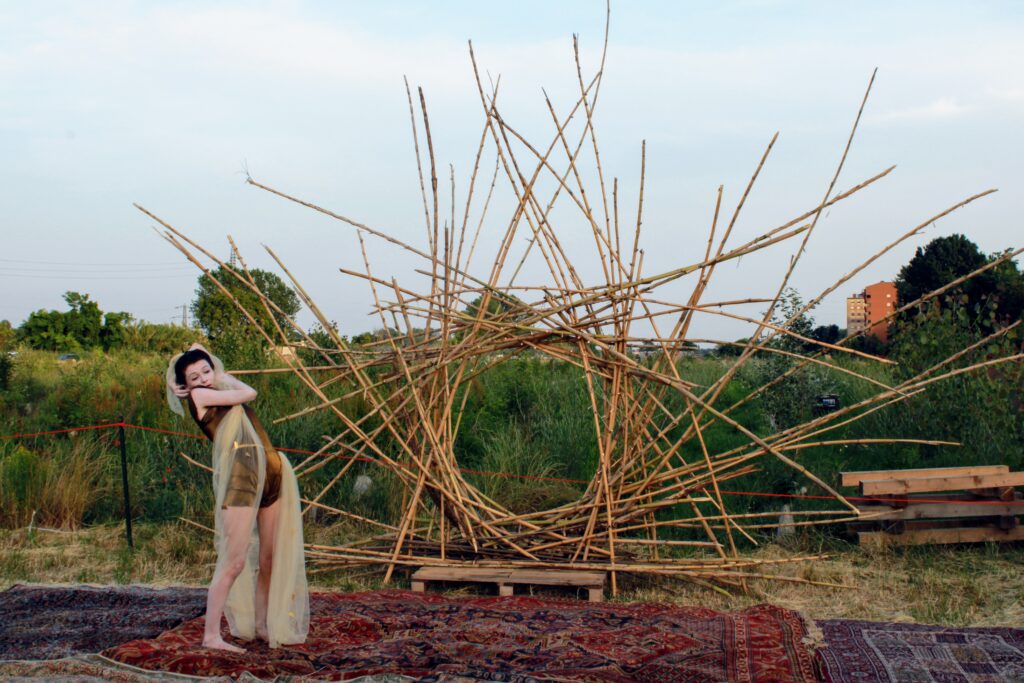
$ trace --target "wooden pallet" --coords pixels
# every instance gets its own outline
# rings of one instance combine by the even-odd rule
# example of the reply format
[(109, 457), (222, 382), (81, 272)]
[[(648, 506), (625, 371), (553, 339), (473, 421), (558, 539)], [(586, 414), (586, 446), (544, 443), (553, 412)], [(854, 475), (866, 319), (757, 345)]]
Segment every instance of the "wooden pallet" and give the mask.
[(1024, 540), (1024, 531), (1017, 517), (1024, 514), (1024, 497), (1012, 487), (1024, 484), (1024, 473), (1011, 473), (1006, 465), (853, 472), (840, 473), (840, 486), (859, 487), (860, 495), (875, 497), (874, 501), (857, 503), (860, 520), (847, 526), (858, 535), (859, 544), (866, 546), (944, 544)]
[(469, 567), (421, 567), (412, 575), (412, 591), (425, 592), (427, 582), (456, 582), (495, 583), (498, 587), (499, 595), (510, 596), (514, 594), (514, 586), (519, 584), (574, 587), (587, 589), (589, 601), (598, 603), (603, 600), (605, 572), (537, 569), (512, 569)]

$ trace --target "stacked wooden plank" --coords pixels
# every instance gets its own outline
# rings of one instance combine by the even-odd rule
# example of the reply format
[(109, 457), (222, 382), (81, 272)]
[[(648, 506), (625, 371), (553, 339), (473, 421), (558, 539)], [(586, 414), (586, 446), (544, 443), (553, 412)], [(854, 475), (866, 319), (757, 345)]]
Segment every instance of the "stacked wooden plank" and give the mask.
[(1004, 465), (851, 472), (841, 473), (840, 486), (860, 488), (856, 504), (861, 519), (848, 525), (863, 546), (942, 544), (1024, 540), (1024, 529), (1019, 518), (1024, 512), (1024, 496), (1014, 488), (1024, 484), (1024, 472), (1012, 472)]

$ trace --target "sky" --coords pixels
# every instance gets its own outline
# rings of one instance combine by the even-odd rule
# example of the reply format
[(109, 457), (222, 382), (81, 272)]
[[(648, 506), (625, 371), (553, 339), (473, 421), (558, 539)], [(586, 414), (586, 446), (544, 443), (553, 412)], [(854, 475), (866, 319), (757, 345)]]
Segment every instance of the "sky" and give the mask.
[[(17, 325), (34, 309), (65, 309), (62, 294), (70, 290), (88, 293), (106, 311), (124, 311), (153, 322), (177, 321), (194, 296), (198, 271), (153, 231), (154, 222), (132, 206), (137, 202), (223, 258), (232, 235), (250, 266), (275, 269), (262, 244), (273, 248), (344, 334), (376, 328), (370, 290), (338, 269), (363, 269), (353, 228), (245, 184), (246, 176), (426, 248), (424, 217), (403, 77), (424, 90), (441, 182), (441, 213), (450, 213), (449, 168), (453, 168), (460, 216), (484, 119), (466, 44), (470, 39), (484, 79), (500, 80), (499, 106), (507, 123), (544, 148), (554, 135), (544, 93), (563, 116), (578, 96), (572, 38), (577, 34), (586, 78), (598, 68), (605, 18), (604, 2), (247, 2), (2, 2), (0, 6), (0, 316)], [(735, 245), (809, 210), (826, 194), (872, 71), (878, 74), (836, 188), (846, 189), (894, 164), (892, 175), (824, 213), (790, 282), (808, 300), (902, 233), (976, 192), (1000, 190), (945, 218), (871, 265), (813, 311), (818, 324), (844, 324), (845, 298), (870, 283), (893, 278), (918, 247), (941, 235), (964, 233), (987, 253), (1021, 245), (1020, 215), (1024, 215), (1024, 5), (1010, 1), (817, 3), (780, 0), (727, 0), (720, 2), (617, 2), (612, 5), (607, 61), (594, 120), (605, 179), (618, 178), (622, 230), (632, 236), (638, 198), (641, 142), (646, 144), (643, 226), (644, 273), (666, 272), (701, 258), (719, 185), (723, 185), (723, 216), (730, 216), (773, 133), (778, 139), (735, 225)], [(708, 301), (773, 295), (796, 244), (780, 246), (719, 268)], [(567, 202), (553, 213), (554, 226), (587, 285), (602, 280), (589, 227)], [(366, 244), (375, 274), (421, 290), (423, 260), (371, 237)], [(473, 273), (484, 276), (512, 212), (508, 182), (499, 182), (483, 228)], [(743, 335), (737, 323), (706, 315), (694, 335), (730, 339)], [(546, 283), (542, 260), (530, 258), (518, 282)], [(600, 201), (591, 155), (583, 171), (591, 200)], [(479, 185), (489, 183), (495, 153), (485, 153)], [(667, 299), (682, 299), (690, 288), (682, 281), (663, 292)], [(314, 320), (304, 309), (298, 320), (306, 327)]]

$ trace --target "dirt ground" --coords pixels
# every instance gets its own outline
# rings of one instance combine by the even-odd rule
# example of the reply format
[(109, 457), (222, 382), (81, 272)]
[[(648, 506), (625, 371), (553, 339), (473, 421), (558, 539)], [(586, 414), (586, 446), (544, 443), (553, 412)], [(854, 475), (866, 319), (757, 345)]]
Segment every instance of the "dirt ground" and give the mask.
[[(669, 602), (729, 611), (766, 602), (797, 610), (812, 618), (844, 618), (970, 626), (1024, 626), (1024, 548), (1021, 544), (916, 548), (869, 551), (831, 539), (807, 537), (798, 541), (798, 549), (771, 544), (750, 553), (755, 557), (776, 559), (811, 553), (827, 552), (829, 559), (779, 565), (773, 572), (781, 575), (844, 585), (836, 588), (767, 580), (751, 580), (746, 594), (740, 591), (725, 595), (679, 579), (620, 576), (617, 600)], [(76, 531), (34, 530), (0, 530), (0, 591), (15, 583), (188, 585), (203, 586), (209, 581), (215, 557), (210, 538), (205, 532), (179, 523), (137, 525), (134, 530), (135, 551), (128, 549), (122, 527), (94, 527)], [(367, 573), (365, 569), (320, 571), (310, 568), (309, 581), (313, 590), (368, 590), (382, 587), (379, 573)], [(321, 528), (306, 542), (325, 542), (345, 534), (343, 529)], [(408, 588), (408, 576), (397, 574), (390, 587)], [(462, 587), (456, 593), (479, 593), (489, 590), (485, 586)], [(544, 593), (571, 596), (571, 592), (552, 589)]]

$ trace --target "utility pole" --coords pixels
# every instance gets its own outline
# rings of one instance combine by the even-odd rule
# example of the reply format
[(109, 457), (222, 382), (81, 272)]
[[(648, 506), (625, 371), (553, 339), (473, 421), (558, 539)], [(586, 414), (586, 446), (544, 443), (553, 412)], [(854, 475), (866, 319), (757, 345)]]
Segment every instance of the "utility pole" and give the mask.
[(174, 307), (175, 310), (180, 309), (182, 310), (182, 324), (184, 327), (188, 327), (188, 305), (187, 304), (183, 305)]

